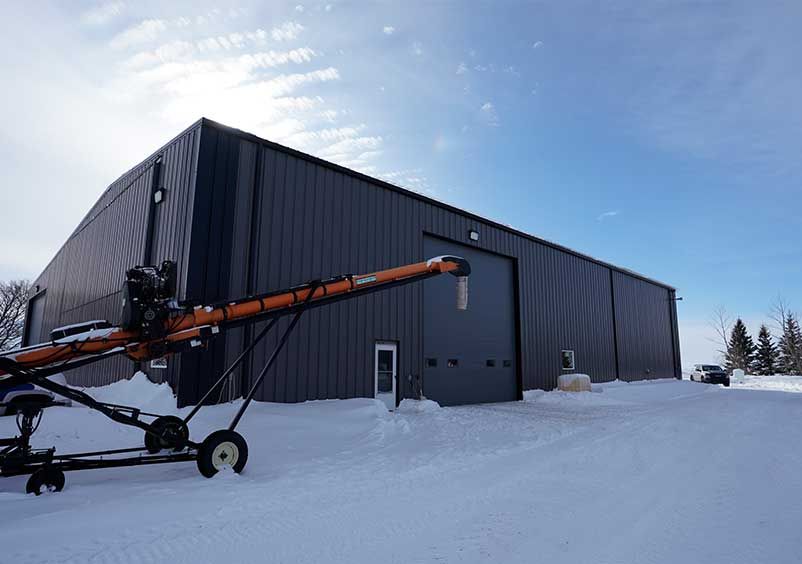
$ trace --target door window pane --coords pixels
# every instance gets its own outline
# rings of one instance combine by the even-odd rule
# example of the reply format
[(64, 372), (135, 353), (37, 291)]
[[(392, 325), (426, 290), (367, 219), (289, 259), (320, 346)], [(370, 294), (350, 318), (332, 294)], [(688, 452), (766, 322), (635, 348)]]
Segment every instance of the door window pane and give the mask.
[(393, 372), (379, 372), (377, 376), (377, 387), (379, 393), (391, 393), (393, 390), (393, 381), (392, 383), (393, 376)]
[(392, 372), (393, 366), (393, 352), (389, 350), (378, 350), (378, 371), (387, 371)]

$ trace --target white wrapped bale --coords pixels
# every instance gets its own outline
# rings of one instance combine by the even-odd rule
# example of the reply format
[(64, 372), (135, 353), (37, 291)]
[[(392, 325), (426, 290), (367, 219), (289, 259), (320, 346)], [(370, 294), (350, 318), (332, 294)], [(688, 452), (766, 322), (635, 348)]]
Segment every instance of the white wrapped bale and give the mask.
[(563, 374), (558, 377), (557, 388), (562, 391), (577, 392), (590, 392), (592, 388), (590, 376), (583, 374), (574, 374)]

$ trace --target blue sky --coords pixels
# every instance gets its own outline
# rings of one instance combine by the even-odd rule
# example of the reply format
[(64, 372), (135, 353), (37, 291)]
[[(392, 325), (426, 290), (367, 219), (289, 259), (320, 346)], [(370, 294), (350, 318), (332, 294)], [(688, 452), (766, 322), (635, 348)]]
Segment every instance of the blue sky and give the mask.
[(778, 295), (802, 309), (802, 168), (798, 149), (802, 120), (802, 74), (799, 70), (801, 4), (792, 2), (606, 3), (366, 4), (335, 2), (272, 3), (118, 2), (43, 4), (34, 11), (20, 5), (6, 7), (0, 56), (4, 70), (0, 153), (5, 179), (0, 201), (11, 213), (1, 226), (0, 277), (36, 276), (110, 181), (202, 115), (388, 180), (672, 284), (685, 299), (679, 305), (684, 363), (709, 360), (714, 354), (708, 319), (718, 305), (745, 318), (754, 331)]

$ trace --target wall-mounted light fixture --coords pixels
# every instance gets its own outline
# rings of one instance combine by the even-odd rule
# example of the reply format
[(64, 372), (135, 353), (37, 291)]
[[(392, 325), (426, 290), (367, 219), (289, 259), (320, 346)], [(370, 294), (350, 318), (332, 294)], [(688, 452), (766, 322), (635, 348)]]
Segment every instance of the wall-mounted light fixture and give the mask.
[(479, 232), (475, 230), (469, 230), (468, 234), (471, 241), (479, 241)]
[(165, 195), (165, 189), (163, 188), (158, 188), (153, 194), (154, 203), (157, 204), (161, 203), (164, 199)]

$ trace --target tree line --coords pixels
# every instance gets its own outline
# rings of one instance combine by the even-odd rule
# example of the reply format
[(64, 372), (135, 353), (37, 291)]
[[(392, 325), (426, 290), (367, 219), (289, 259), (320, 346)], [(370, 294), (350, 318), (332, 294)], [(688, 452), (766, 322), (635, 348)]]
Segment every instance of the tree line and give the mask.
[(802, 375), (802, 331), (798, 317), (782, 300), (778, 300), (772, 308), (770, 316), (778, 330), (779, 340), (774, 337), (766, 324), (761, 324), (756, 342), (754, 341), (742, 319), (738, 318), (731, 325), (724, 309), (720, 308), (714, 313), (713, 324), (723, 348), (718, 351), (722, 354), (726, 370), (742, 369), (747, 373), (762, 375), (787, 374)]

